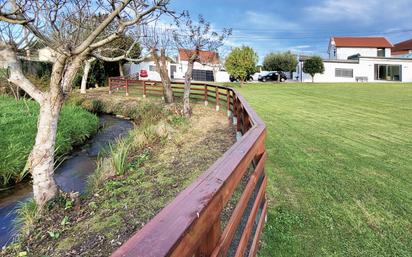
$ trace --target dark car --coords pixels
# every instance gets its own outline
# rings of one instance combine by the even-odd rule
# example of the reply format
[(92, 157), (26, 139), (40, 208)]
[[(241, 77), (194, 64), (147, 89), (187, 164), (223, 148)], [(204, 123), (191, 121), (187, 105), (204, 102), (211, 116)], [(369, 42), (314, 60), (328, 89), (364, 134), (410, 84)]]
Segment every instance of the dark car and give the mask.
[(287, 76), (282, 72), (271, 72), (263, 76), (260, 76), (258, 79), (258, 80), (263, 82), (270, 81), (278, 81), (278, 76), (280, 76), (280, 80), (279, 81), (283, 82), (287, 80)]
[[(233, 75), (230, 75), (230, 82), (239, 82), (239, 79), (234, 77)], [(253, 77), (250, 75), (249, 74), (247, 81), (253, 81)]]

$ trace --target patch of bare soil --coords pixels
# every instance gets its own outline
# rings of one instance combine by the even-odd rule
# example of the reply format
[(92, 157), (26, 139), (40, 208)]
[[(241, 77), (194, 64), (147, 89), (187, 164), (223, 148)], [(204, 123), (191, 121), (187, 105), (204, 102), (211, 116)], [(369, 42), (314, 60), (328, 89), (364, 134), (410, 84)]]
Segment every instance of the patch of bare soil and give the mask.
[(68, 207), (67, 199), (56, 202), (44, 218), (36, 224), (30, 235), (23, 238), (13, 251), (9, 252), (9, 257), (21, 251), (27, 251), (28, 256), (108, 256), (152, 218), (180, 192), (191, 183), (220, 157), (235, 141), (235, 133), (224, 112), (217, 112), (210, 108), (199, 105), (194, 105), (194, 115), (189, 121), (182, 118), (176, 118), (166, 126), (159, 127), (157, 134), (166, 134), (155, 143), (136, 154), (136, 158), (131, 160), (130, 168), (126, 175), (110, 178), (98, 189), (78, 201), (71, 201)]

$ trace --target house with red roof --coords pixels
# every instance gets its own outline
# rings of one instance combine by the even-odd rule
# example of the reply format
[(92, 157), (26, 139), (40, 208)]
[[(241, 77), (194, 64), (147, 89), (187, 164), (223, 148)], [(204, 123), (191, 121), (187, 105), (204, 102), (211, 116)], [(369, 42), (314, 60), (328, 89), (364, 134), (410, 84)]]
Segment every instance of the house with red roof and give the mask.
[(412, 58), (412, 39), (411, 39), (395, 44), (392, 49), (392, 55), (401, 57), (403, 56), (407, 57), (411, 56)]
[[(325, 72), (322, 74), (315, 74), (314, 82), (412, 82), (412, 58), (408, 58), (404, 56), (394, 55), (402, 51), (406, 51), (412, 45), (412, 41), (407, 43), (407, 41), (394, 45), (384, 37), (331, 37), (327, 51), (329, 58), (324, 60)], [(295, 77), (302, 82), (309, 82), (313, 80), (310, 75), (303, 73), (302, 69), (305, 58), (300, 58)]]
[(349, 57), (359, 53), (360, 56), (375, 57), (391, 57), (391, 48), (394, 46), (384, 37), (331, 37), (328, 49), (329, 59), (336, 60), (345, 60)]

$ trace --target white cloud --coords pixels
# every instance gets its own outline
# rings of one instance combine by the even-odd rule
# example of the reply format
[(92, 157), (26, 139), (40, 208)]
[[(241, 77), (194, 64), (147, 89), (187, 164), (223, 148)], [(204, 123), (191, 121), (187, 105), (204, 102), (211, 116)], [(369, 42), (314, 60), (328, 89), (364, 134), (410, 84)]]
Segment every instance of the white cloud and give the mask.
[(299, 46), (294, 46), (294, 48), (299, 49), (304, 49), (309, 48), (312, 46), (310, 45), (297, 45)]
[(379, 0), (347, 0), (343, 1), (333, 0), (323, 0), (323, 1), (305, 8), (307, 16), (311, 19), (325, 21), (355, 21), (367, 24), (375, 23), (376, 21), (385, 20), (394, 20), (403, 19), (407, 17), (412, 17), (411, 12), (405, 11), (410, 9), (412, 4), (410, 0), (399, 0), (395, 1)]
[(251, 11), (247, 11), (245, 14), (245, 18), (247, 23), (251, 26), (250, 29), (256, 29), (256, 28), (260, 29), (264, 28), (271, 29), (295, 29), (299, 27), (297, 24), (288, 20), (285, 20), (277, 15), (272, 13), (268, 14), (255, 12)]

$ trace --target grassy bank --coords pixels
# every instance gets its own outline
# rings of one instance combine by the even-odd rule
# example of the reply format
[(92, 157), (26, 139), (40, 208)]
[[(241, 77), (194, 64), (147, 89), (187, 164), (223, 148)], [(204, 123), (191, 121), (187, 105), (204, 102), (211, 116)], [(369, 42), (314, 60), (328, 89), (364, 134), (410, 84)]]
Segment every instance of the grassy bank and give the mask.
[[(37, 123), (39, 107), (36, 102), (28, 100), (21, 100), (17, 101), (13, 98), (6, 96), (0, 96), (0, 182), (1, 186), (20, 181), (25, 175), (24, 169), (27, 158), (34, 144), (35, 136), (37, 132)], [(71, 106), (64, 106), (62, 110), (58, 126), (56, 154), (61, 156), (67, 153), (72, 149), (73, 145), (83, 142), (88, 136), (96, 131), (98, 124), (98, 118), (94, 115), (86, 111), (79, 107)]]
[(74, 96), (70, 101), (91, 110), (99, 109), (106, 112), (132, 117), (137, 126), (125, 138), (113, 145), (107, 153), (100, 156), (98, 160), (98, 168), (88, 181), (88, 194), (79, 198), (73, 195), (67, 195), (58, 199), (51, 204), (45, 218), (40, 220), (36, 217), (29, 228), (25, 229), (18, 241), (2, 252), (5, 257), (23, 253), (29, 256), (108, 256), (146, 223), (160, 210), (204, 171), (232, 145), (235, 138), (232, 127), (228, 125), (227, 118), (224, 112), (215, 112), (212, 108), (196, 105), (194, 109), (194, 117), (188, 121), (177, 112), (181, 107), (173, 108), (164, 106), (159, 99), (138, 99), (133, 97), (115, 96), (108, 96), (107, 91), (95, 92), (86, 96)]
[(265, 121), (268, 128), (267, 148), (269, 155), (266, 170), (269, 176), (268, 193), (270, 202), (267, 223), (264, 230), (263, 245), (258, 256), (410, 256), (412, 251), (412, 100), (412, 84), (257, 84), (246, 86), (240, 90), (252, 106)]

